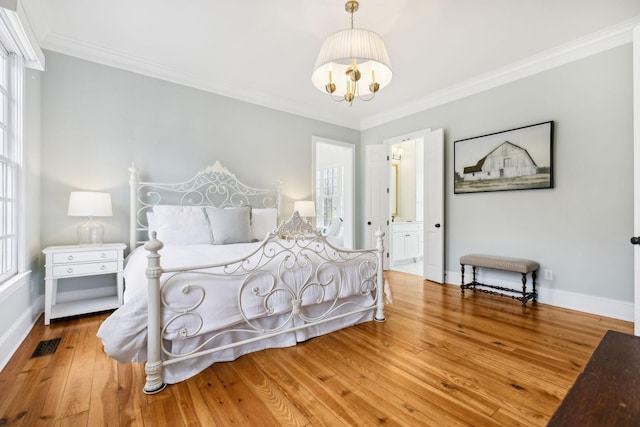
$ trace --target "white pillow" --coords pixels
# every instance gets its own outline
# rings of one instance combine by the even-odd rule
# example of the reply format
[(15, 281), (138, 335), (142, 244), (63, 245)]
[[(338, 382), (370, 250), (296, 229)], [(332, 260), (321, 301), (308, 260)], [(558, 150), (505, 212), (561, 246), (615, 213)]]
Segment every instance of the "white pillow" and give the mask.
[(206, 207), (205, 211), (208, 218), (212, 236), (212, 243), (217, 245), (237, 243), (247, 243), (252, 241), (251, 224), (250, 220), (251, 216), (251, 207), (245, 205), (244, 207), (226, 208), (222, 209), (211, 207)]
[(268, 233), (277, 229), (277, 208), (253, 208), (251, 216), (251, 227), (253, 239), (261, 241), (265, 238)]
[(164, 243), (169, 244), (181, 244), (185, 245), (198, 244), (207, 244), (211, 243), (211, 236), (207, 220), (202, 206), (155, 205), (153, 208), (153, 214), (156, 225), (157, 238)]

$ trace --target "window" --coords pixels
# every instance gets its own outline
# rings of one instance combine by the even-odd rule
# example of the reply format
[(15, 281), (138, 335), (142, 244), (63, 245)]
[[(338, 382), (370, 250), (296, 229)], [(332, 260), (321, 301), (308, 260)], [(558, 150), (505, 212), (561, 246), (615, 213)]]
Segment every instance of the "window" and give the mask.
[(22, 66), (21, 58), (14, 54), (8, 54), (0, 45), (0, 284), (18, 273), (18, 250), (20, 219), (18, 206), (21, 201), (22, 194), (20, 185), (22, 181), (22, 142), (18, 136), (17, 122), (19, 118), (18, 82), (21, 82)]
[(316, 224), (317, 228), (323, 228), (328, 226), (334, 217), (342, 217), (342, 212), (341, 199), (340, 194), (342, 194), (342, 181), (343, 168), (340, 166), (329, 167), (317, 169), (316, 174), (316, 184), (317, 204), (316, 209), (317, 213)]
[(27, 270), (26, 219), (26, 203), (23, 130), (24, 102), (24, 83), (25, 67), (44, 71), (44, 56), (30, 26), (21, 2), (4, 2), (0, 7), (0, 300), (13, 289), (26, 283), (25, 278), (31, 273)]

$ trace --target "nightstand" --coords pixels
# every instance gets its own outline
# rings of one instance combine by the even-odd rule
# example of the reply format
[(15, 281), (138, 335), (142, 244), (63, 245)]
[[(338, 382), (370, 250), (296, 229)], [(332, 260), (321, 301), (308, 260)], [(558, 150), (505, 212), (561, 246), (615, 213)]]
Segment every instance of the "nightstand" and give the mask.
[[(51, 319), (103, 311), (117, 308), (121, 306), (123, 301), (123, 272), (125, 243), (115, 243), (98, 246), (54, 246), (45, 248), (42, 252), (46, 255), (45, 266), (45, 325), (49, 325)], [(67, 302), (57, 303), (57, 295), (58, 279), (93, 276), (107, 274), (116, 274), (115, 295)]]

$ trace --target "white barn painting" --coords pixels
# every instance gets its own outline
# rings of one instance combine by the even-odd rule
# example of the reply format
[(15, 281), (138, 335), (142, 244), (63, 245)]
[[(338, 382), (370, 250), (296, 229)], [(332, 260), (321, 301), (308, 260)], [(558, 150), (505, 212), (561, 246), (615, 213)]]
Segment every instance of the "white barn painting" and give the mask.
[(536, 174), (537, 170), (537, 165), (527, 150), (508, 141), (505, 141), (481, 159), (473, 166), (464, 167), (463, 178), (465, 181), (469, 181), (498, 178), (508, 178), (532, 175)]
[(552, 153), (553, 121), (538, 124), (472, 138), (454, 141), (454, 193), (466, 193), (522, 189), (553, 188), (552, 165)]

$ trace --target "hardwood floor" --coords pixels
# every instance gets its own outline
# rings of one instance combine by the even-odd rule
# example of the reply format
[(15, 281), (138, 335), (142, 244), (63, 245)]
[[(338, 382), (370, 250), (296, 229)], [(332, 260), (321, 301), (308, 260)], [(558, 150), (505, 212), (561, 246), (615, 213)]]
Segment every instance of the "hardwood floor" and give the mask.
[[(143, 395), (144, 371), (142, 364), (120, 364), (105, 355), (95, 335), (100, 323), (108, 314), (54, 322), (46, 328), (41, 320), (0, 375), (0, 425), (30, 426), (214, 426), (219, 425), (262, 426), (287, 425), (306, 426), (335, 425), (470, 426), (545, 426), (607, 330), (633, 333), (632, 323), (539, 304), (524, 309), (514, 300), (467, 292), (462, 298), (458, 286), (434, 284), (405, 273), (387, 272), (394, 294), (394, 304), (386, 306), (386, 323), (365, 323), (288, 348), (267, 350), (244, 356), (233, 362), (216, 364), (190, 380), (170, 386), (158, 395)], [(63, 337), (55, 355), (30, 358), (39, 340)]]

